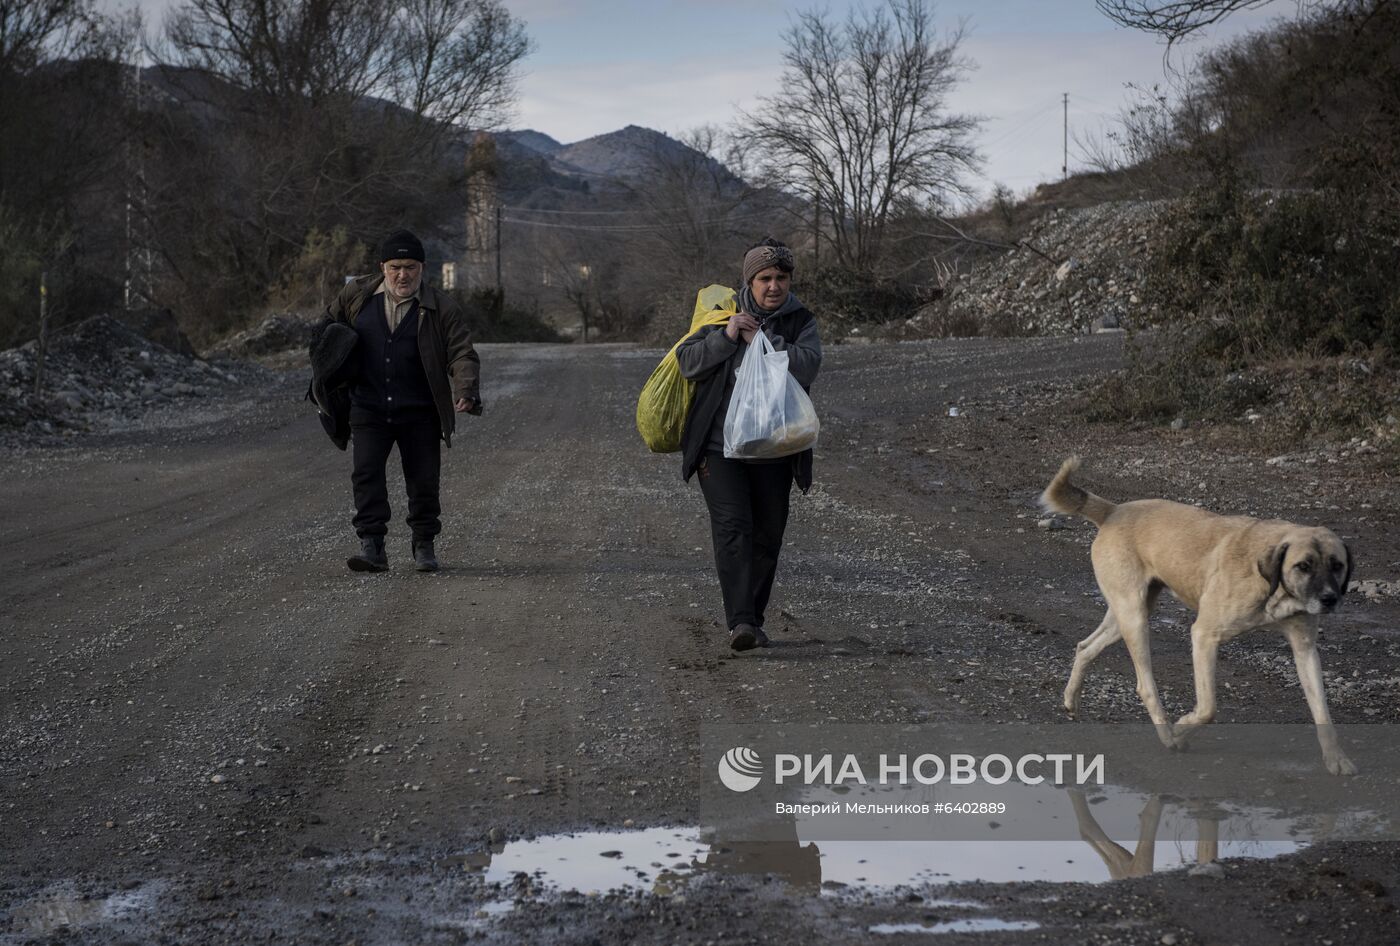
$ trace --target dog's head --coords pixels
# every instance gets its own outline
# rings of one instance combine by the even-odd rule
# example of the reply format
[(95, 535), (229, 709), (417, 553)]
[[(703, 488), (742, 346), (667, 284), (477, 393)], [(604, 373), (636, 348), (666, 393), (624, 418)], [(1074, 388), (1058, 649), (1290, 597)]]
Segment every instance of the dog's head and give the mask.
[(1347, 590), (1352, 572), (1352, 557), (1350, 549), (1330, 530), (1323, 528), (1299, 528), (1288, 533), (1283, 540), (1266, 551), (1258, 561), (1259, 573), (1269, 582), (1268, 599), (1281, 588), (1297, 605), (1297, 611), (1315, 615), (1335, 611)]

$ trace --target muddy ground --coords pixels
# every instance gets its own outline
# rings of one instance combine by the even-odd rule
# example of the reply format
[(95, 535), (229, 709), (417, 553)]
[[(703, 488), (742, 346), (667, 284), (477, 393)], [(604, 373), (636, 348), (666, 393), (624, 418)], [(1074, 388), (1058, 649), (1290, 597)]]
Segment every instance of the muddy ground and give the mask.
[[(592, 895), (488, 868), (522, 839), (597, 829), (636, 831), (696, 825), (697, 734), (709, 722), (1055, 722), (1074, 643), (1099, 621), (1084, 523), (1044, 529), (1033, 500), (1066, 453), (1085, 454), (1084, 482), (1111, 499), (1158, 495), (1219, 509), (1330, 524), (1357, 549), (1357, 579), (1394, 580), (1400, 565), (1394, 473), (1366, 452), (1260, 449), (1219, 431), (1126, 430), (1083, 424), (1064, 403), (1074, 388), (1118, 363), (1120, 339), (977, 340), (832, 348), (814, 394), (824, 422), (814, 491), (796, 500), (769, 628), (777, 647), (735, 656), (726, 649), (701, 496), (679, 480), (677, 458), (647, 455), (631, 424), (636, 393), (659, 353), (616, 347), (484, 346), (486, 416), (468, 419), (445, 463), (441, 574), (413, 573), (401, 517), (391, 524), (389, 575), (351, 575), (349, 458), (331, 447), (301, 397), (304, 379), (180, 424), (0, 456), (0, 943), (846, 942), (885, 941), (1006, 943), (1379, 943), (1396, 941), (1400, 848), (1388, 843), (1324, 843), (1276, 860), (1225, 860), (1222, 870), (1177, 870), (1111, 883), (918, 883), (879, 889), (774, 867), (697, 871), (677, 882), (650, 876), (630, 890)], [(1322, 647), (1332, 712), (1340, 724), (1400, 721), (1400, 601), (1382, 584), (1327, 622)], [(1222, 722), (1306, 722), (1309, 718), (1282, 640), (1264, 634), (1231, 643), (1221, 655)], [(1106, 652), (1085, 688), (1083, 718), (1103, 722), (1141, 719), (1125, 651)], [(1184, 613), (1175, 608), (1153, 640), (1157, 677), (1170, 712), (1183, 712), (1192, 696)]]

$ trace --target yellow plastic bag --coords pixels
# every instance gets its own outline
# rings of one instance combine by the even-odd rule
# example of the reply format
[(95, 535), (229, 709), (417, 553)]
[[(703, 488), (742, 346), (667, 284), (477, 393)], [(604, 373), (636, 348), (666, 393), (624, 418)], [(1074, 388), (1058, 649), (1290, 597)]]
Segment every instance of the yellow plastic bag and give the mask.
[(675, 344), (655, 369), (641, 391), (636, 412), (637, 428), (648, 448), (655, 453), (679, 452), (686, 417), (693, 399), (695, 384), (681, 376), (676, 351), (681, 342), (704, 326), (723, 324), (737, 311), (736, 294), (733, 289), (715, 284), (698, 291), (690, 330)]

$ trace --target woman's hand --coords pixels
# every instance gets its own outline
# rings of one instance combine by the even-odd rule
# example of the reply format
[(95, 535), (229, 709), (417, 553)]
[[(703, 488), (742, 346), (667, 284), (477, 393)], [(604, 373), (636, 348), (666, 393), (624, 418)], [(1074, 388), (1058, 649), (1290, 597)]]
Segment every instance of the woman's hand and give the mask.
[(726, 335), (732, 342), (741, 337), (745, 343), (751, 343), (755, 334), (759, 327), (758, 321), (752, 316), (742, 311), (730, 317), (724, 331)]

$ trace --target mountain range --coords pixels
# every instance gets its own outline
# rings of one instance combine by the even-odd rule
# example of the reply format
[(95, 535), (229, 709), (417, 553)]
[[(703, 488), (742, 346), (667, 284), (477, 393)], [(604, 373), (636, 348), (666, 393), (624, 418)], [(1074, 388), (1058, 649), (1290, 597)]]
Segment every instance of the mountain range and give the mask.
[(494, 136), (502, 163), (504, 189), (519, 191), (520, 165), (533, 166), (536, 171), (548, 171), (545, 176), (562, 178), (567, 190), (586, 183), (589, 190), (599, 187), (606, 189), (633, 184), (647, 176), (661, 162), (676, 165), (690, 161), (710, 166), (722, 181), (740, 183), (739, 178), (706, 155), (659, 131), (635, 125), (629, 125), (621, 129), (565, 145), (541, 131), (526, 129), (497, 132)]

